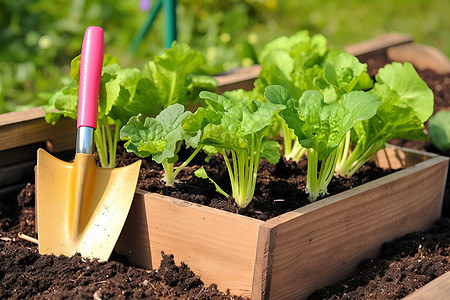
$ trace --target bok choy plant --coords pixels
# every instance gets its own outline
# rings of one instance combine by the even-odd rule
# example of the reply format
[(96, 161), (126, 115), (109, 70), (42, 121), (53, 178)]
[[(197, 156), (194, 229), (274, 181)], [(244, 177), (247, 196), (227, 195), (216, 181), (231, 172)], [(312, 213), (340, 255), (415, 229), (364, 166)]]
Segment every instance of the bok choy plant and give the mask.
[(195, 156), (201, 150), (198, 146), (188, 159), (175, 170), (174, 163), (178, 161), (177, 153), (179, 149), (180, 144), (184, 139), (185, 133), (181, 125), (182, 120), (192, 112), (184, 111), (184, 106), (180, 104), (174, 104), (169, 106), (158, 114), (155, 118), (148, 117), (143, 120), (141, 116), (131, 117), (126, 125), (120, 131), (120, 137), (125, 141), (124, 145), (128, 152), (132, 152), (141, 157), (147, 157), (151, 155), (152, 159), (163, 166), (165, 174), (165, 182), (167, 186), (173, 186), (178, 174)]
[(369, 119), (358, 122), (354, 125), (352, 135), (354, 147), (351, 151), (348, 148), (343, 150), (341, 162), (338, 165), (336, 170), (339, 174), (350, 177), (366, 162), (376, 154), (379, 150), (384, 148), (386, 142), (394, 138), (400, 138), (414, 140), (425, 140), (429, 137), (424, 133), (424, 124), (433, 113), (434, 97), (432, 92), (418, 74), (410, 63), (392, 63), (379, 70), (375, 77), (376, 81), (373, 88), (370, 93), (377, 96), (381, 101), (380, 105), (375, 116)]
[[(264, 138), (271, 127), (274, 115), (279, 111), (284, 109), (284, 105), (252, 100), (247, 101), (231, 99), (211, 92), (203, 91), (199, 95), (205, 101), (206, 107), (201, 107), (193, 114), (188, 116), (184, 119), (182, 127), (186, 132), (186, 139), (187, 144), (208, 148), (210, 153), (219, 153), (223, 156), (228, 172), (231, 184), (232, 194), (238, 206), (243, 207), (247, 206), (253, 197), (257, 178), (257, 173), (261, 157), (265, 157), (270, 163), (276, 163), (280, 157), (279, 143)], [(202, 174), (203, 179), (206, 174)]]
[(354, 91), (344, 94), (341, 101), (330, 104), (325, 102), (324, 96), (321, 92), (314, 90), (305, 91), (298, 100), (291, 97), (287, 89), (281, 86), (273, 85), (266, 88), (265, 96), (268, 102), (286, 106), (279, 113), (289, 127), (293, 130), (301, 145), (307, 149), (308, 162), (307, 169), (307, 183), (306, 187), (311, 202), (327, 193), (327, 187), (334, 174), (337, 162), (339, 145), (347, 133), (357, 121), (368, 119), (375, 115), (380, 102), (375, 95), (360, 91)]
[[(291, 97), (299, 99), (306, 90), (318, 90), (324, 94), (325, 102), (329, 103), (341, 99), (342, 95), (353, 90), (362, 90), (371, 88), (372, 81), (367, 73), (367, 65), (360, 63), (356, 57), (343, 51), (327, 49), (327, 39), (321, 34), (310, 36), (307, 31), (301, 31), (289, 37), (280, 37), (267, 44), (264, 48), (259, 57), (262, 68), (255, 83), (253, 93), (256, 99), (265, 101), (264, 96), (265, 88), (270, 85), (280, 85), (286, 88)], [(279, 116), (272, 135), (277, 136), (280, 130), (282, 134), (284, 154), (285, 159), (298, 161), (305, 151), (292, 130)]]
[[(197, 100), (199, 89), (214, 90), (216, 85), (215, 81), (212, 77), (200, 75), (194, 75), (204, 63), (204, 59), (201, 54), (191, 49), (187, 45), (174, 42), (172, 48), (165, 50), (162, 54), (146, 64), (143, 72), (136, 68), (121, 68), (117, 60), (109, 55), (105, 55), (100, 86), (98, 106), (98, 126), (94, 136), (94, 140), (102, 167), (114, 168), (115, 163), (117, 144), (119, 140), (119, 132), (123, 125), (127, 123), (130, 118), (139, 114), (143, 116), (153, 116), (157, 114), (163, 109), (174, 103), (180, 103), (187, 104), (188, 99)], [(80, 56), (76, 56), (71, 63), (70, 80), (66, 86), (56, 92), (44, 108), (46, 112), (46, 121), (53, 124), (58, 121), (61, 115), (73, 118), (77, 118), (79, 69), (80, 69)]]

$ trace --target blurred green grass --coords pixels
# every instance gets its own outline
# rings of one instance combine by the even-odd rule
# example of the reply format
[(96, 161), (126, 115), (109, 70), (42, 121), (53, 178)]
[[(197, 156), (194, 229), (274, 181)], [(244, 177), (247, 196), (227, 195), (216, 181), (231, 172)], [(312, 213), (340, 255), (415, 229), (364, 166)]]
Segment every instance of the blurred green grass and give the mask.
[(314, 1), (310, 0), (294, 1), (282, 1), (276, 1), (279, 7), (276, 18), (277, 25), (272, 30), (268, 30), (268, 35), (277, 36), (281, 31), (291, 33), (301, 28), (307, 29), (314, 33), (323, 33), (328, 39), (332, 46), (340, 47), (368, 39), (385, 33), (396, 32), (411, 34), (416, 42), (431, 45), (443, 51), (446, 55), (450, 57), (450, 19), (448, 15), (450, 8), (450, 1), (442, 0), (430, 1), (426, 0), (366, 1), (357, 0), (335, 1)]
[[(290, 35), (305, 28), (313, 34), (322, 33), (328, 38), (330, 47), (338, 48), (391, 32), (398, 32), (412, 35), (416, 42), (434, 46), (450, 57), (450, 41), (449, 37), (450, 19), (447, 15), (450, 10), (450, 0), (418, 0), (374, 1), (352, 0), (343, 1), (241, 0), (178, 0), (177, 10), (178, 24), (178, 40), (202, 52), (208, 60), (207, 72), (215, 73), (254, 62), (254, 49), (260, 49), (266, 42), (283, 35)], [(140, 67), (163, 48), (164, 19), (161, 13), (135, 54), (128, 51), (133, 36), (146, 19), (148, 12), (139, 9), (140, 0), (119, 1), (111, 0), (39, 0), (0, 0), (0, 112), (22, 109), (46, 103), (53, 92), (61, 86), (67, 75), (71, 59), (79, 53), (85, 28), (91, 25), (102, 26), (105, 30), (106, 51), (119, 58), (122, 66), (133, 66)]]

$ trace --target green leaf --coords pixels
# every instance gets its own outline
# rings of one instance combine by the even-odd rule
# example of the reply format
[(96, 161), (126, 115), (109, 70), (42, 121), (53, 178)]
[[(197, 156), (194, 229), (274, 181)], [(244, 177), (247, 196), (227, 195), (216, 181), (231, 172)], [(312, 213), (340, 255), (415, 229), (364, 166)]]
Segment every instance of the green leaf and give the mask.
[(280, 151), (280, 145), (277, 141), (266, 139), (265, 138), (262, 142), (261, 149), (261, 157), (263, 157), (267, 159), (269, 163), (274, 164), (276, 164), (279, 160), (281, 156)]
[(79, 80), (80, 69), (81, 59), (81, 54), (72, 59), (71, 64), (71, 68), (69, 73), (69, 77), (73, 79), (78, 82)]
[(147, 118), (144, 123), (140, 121), (138, 117), (131, 117), (127, 124), (121, 129), (120, 134), (121, 139), (125, 141), (125, 147), (128, 152), (132, 152), (141, 157), (146, 157), (155, 153), (159, 153), (163, 152), (166, 146), (167, 142), (164, 138), (164, 133), (162, 125), (154, 119)]
[[(148, 116), (156, 115), (160, 110), (159, 103), (153, 99), (153, 95), (157, 94), (158, 90), (155, 85), (136, 68), (118, 70), (115, 74), (115, 79), (106, 82), (105, 87), (106, 97), (100, 97), (100, 100), (106, 99), (107, 106), (104, 110), (104, 114), (109, 116), (115, 120), (119, 120), (124, 123), (132, 116), (140, 113), (141, 115)], [(107, 77), (107, 73), (105, 72), (103, 77)]]
[(357, 121), (369, 118), (375, 114), (378, 106), (380, 103), (376, 96), (363, 92), (356, 91), (345, 95), (342, 103), (327, 104), (324, 100), (323, 94), (314, 90), (305, 91), (299, 100), (295, 100), (289, 97), (284, 88), (279, 86), (270, 86), (266, 88), (266, 97), (269, 102), (278, 103), (285, 103), (286, 109), (280, 112), (281, 116), (299, 139), (300, 144), (306, 148), (311, 148), (316, 150), (322, 158), (328, 157), (331, 152), (336, 149), (344, 136), (353, 126)]
[(251, 135), (256, 134), (262, 138), (265, 132), (272, 124), (272, 117), (285, 106), (281, 105), (248, 100), (247, 101), (230, 99), (223, 96), (208, 92), (201, 92), (200, 95), (205, 100), (208, 105), (206, 109), (200, 109), (185, 121), (184, 128), (193, 136), (197, 136), (198, 130), (202, 129), (201, 143), (221, 149), (246, 149), (250, 147), (251, 139)]
[(398, 106), (408, 106), (413, 108), (417, 117), (422, 123), (426, 122), (433, 112), (434, 97), (432, 92), (424, 81), (420, 77), (415, 70), (411, 63), (406, 63), (403, 64), (395, 62), (394, 63), (387, 65), (379, 70), (376, 76), (376, 82), (373, 89), (373, 93), (377, 95), (383, 102), (388, 101)]
[(212, 91), (216, 90), (217, 86), (217, 80), (211, 76), (205, 75), (192, 74), (190, 77), (191, 84), (188, 87), (189, 92), (188, 99), (192, 100), (195, 104), (200, 99), (198, 94), (202, 91)]
[(343, 52), (334, 57), (327, 59), (323, 70), (326, 81), (334, 87), (340, 95), (348, 93), (354, 89), (361, 80), (363, 87), (370, 86), (370, 80), (368, 83), (367, 70), (367, 64), (358, 62), (360, 61), (354, 56), (346, 52)]
[(184, 107), (180, 104), (174, 104), (165, 109), (155, 118), (151, 118), (147, 117), (143, 123), (138, 117), (131, 117), (127, 124), (120, 130), (120, 138), (126, 141), (125, 146), (128, 152), (132, 152), (141, 157), (146, 157), (152, 154), (152, 159), (160, 164), (166, 159), (170, 161), (176, 158), (177, 147), (177, 143), (184, 138), (184, 131), (181, 126), (181, 121), (191, 112), (184, 111)]
[(185, 44), (174, 42), (171, 48), (164, 51), (162, 55), (156, 57), (145, 66), (145, 74), (158, 88), (158, 100), (164, 108), (175, 103), (187, 104), (188, 97), (190, 93), (189, 87), (191, 87), (191, 74), (198, 71), (205, 62), (203, 56), (199, 53), (191, 49)]
[(280, 85), (284, 86), (292, 97), (299, 98), (304, 91), (310, 89), (317, 89), (315, 82), (316, 78), (322, 73), (322, 65), (328, 53), (326, 38), (322, 35), (316, 35), (310, 36), (306, 29), (288, 37), (280, 37), (267, 44), (262, 51), (259, 58), (262, 68), (255, 83), (255, 92), (258, 100), (264, 100), (263, 96), (266, 87), (270, 85)]
[(441, 150), (450, 149), (450, 111), (441, 110), (434, 115), (429, 121), (429, 130), (432, 141), (435, 146)]
[(365, 121), (355, 129), (358, 137), (358, 144), (369, 146), (375, 142), (379, 143), (380, 147), (384, 147), (384, 143), (393, 138), (403, 138), (417, 140), (425, 140), (429, 137), (423, 132), (424, 127), (423, 123), (432, 115), (434, 100), (433, 94), (426, 84), (418, 75), (410, 63), (392, 63), (379, 70), (376, 76), (377, 81), (370, 93), (375, 94), (382, 102), (375, 117)]
[(424, 133), (424, 123), (429, 117), (433, 110), (433, 94), (426, 84), (420, 78), (410, 63), (392, 63), (379, 70), (376, 76), (377, 81), (370, 92), (376, 95), (382, 102), (377, 111), (376, 115), (368, 120), (364, 120), (355, 124), (352, 136), (352, 139), (356, 146), (347, 158), (342, 162), (338, 168), (339, 172), (347, 176), (351, 176), (361, 166), (380, 150), (385, 147), (385, 143), (394, 138), (408, 139), (413, 140), (425, 140), (429, 137)]
[(61, 116), (69, 117), (73, 119), (77, 119), (78, 95), (78, 88), (74, 83), (64, 87), (60, 90), (54, 93), (50, 100), (48, 104), (43, 107), (46, 113), (45, 118), (46, 122), (51, 124), (55, 124), (59, 120)]

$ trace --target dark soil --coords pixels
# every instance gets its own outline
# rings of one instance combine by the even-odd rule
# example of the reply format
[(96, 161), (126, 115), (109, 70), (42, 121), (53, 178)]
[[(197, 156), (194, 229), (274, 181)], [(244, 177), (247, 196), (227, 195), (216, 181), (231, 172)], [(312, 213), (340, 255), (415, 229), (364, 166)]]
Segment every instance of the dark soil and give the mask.
[(411, 233), (382, 246), (380, 255), (377, 259), (367, 260), (361, 263), (355, 274), (347, 280), (339, 282), (322, 290), (316, 292), (308, 298), (311, 299), (400, 299), (408, 295), (428, 282), (450, 270), (450, 219), (444, 218), (437, 221), (430, 230), (418, 233)]
[[(135, 299), (139, 298), (164, 299), (236, 299), (240, 298), (218, 291), (214, 284), (208, 287), (185, 265), (176, 266), (172, 256), (162, 253), (161, 267), (155, 271), (148, 271), (132, 266), (115, 253), (109, 262), (104, 263), (84, 259), (78, 255), (72, 257), (39, 255), (36, 245), (18, 238), (18, 232), (35, 237), (34, 198), (34, 184), (28, 184), (16, 199), (0, 200), (0, 298), (67, 299)], [(383, 246), (380, 258), (364, 262), (354, 277), (314, 294), (314, 299), (330, 298), (335, 299), (398, 299), (449, 270), (450, 220), (443, 218), (437, 222), (431, 230), (424, 233), (415, 233)], [(196, 163), (203, 164), (203, 157), (199, 154), (195, 161), (181, 172), (179, 178), (180, 183), (173, 187), (165, 187), (161, 181), (162, 173), (161, 167), (149, 160), (144, 160), (139, 183), (140, 188), (265, 220), (309, 203), (304, 191), (306, 170), (305, 162), (296, 162), (281, 160), (277, 165), (270, 165), (263, 159), (258, 174), (258, 181), (254, 198), (247, 208), (239, 209), (231, 198), (227, 199), (216, 192), (214, 187), (209, 181), (192, 176)], [(329, 187), (330, 194), (334, 194), (392, 172), (367, 165), (351, 180), (335, 177)], [(436, 109), (448, 109), (450, 76), (431, 75), (432, 79), (425, 79), (436, 95)], [(213, 157), (205, 168), (208, 173), (221, 187), (230, 192), (227, 174), (222, 157)], [(393, 141), (397, 144), (428, 151), (437, 152), (429, 142), (417, 143)], [(125, 152), (118, 160), (119, 165), (126, 165), (137, 158)], [(383, 65), (386, 58), (382, 56), (379, 61), (369, 62), (369, 67)], [(185, 160), (187, 151), (180, 154), (180, 162)], [(429, 76), (430, 71), (422, 71), (420, 75)]]
[(158, 270), (150, 271), (131, 266), (115, 253), (109, 262), (101, 262), (85, 259), (78, 255), (72, 257), (48, 255), (40, 255), (35, 244), (18, 238), (18, 233), (22, 233), (32, 237), (37, 237), (35, 232), (34, 185), (29, 183), (21, 192), (17, 199), (11, 199), (9, 205), (0, 211), (0, 299), (172, 299), (243, 299), (218, 291), (215, 285), (205, 286), (201, 280), (183, 263), (179, 266), (175, 265), (173, 256), (162, 253), (161, 265)]
[[(45, 299), (49, 298), (56, 299), (70, 298), (87, 299), (93, 297), (99, 299), (119, 298), (130, 299), (140, 298), (238, 299), (237, 297), (218, 291), (215, 285), (207, 287), (201, 281), (186, 265), (176, 266), (172, 256), (162, 254), (161, 267), (156, 271), (147, 271), (130, 265), (115, 253), (107, 264), (84, 259), (78, 255), (70, 257), (38, 254), (36, 245), (18, 238), (18, 232), (37, 238), (35, 231), (35, 217), (34, 184), (28, 184), (19, 195), (0, 210), (0, 252), (3, 262), (0, 266), (0, 298), (20, 299), (25, 298)], [(249, 208), (240, 210), (236, 207), (232, 198), (219, 197), (214, 187), (208, 180), (200, 179), (192, 174), (199, 166), (189, 166), (181, 173), (180, 182), (173, 188), (165, 187), (161, 181), (162, 171), (158, 165), (149, 160), (144, 160), (141, 170), (139, 187), (208, 205), (212, 204), (217, 207), (255, 217), (266, 219), (298, 207), (298, 198), (304, 199), (302, 204), (308, 203), (304, 188), (305, 167), (304, 162), (297, 164), (291, 161), (282, 160), (276, 165), (271, 165), (266, 161), (262, 161), (256, 196)], [(336, 177), (330, 186), (330, 192), (337, 193), (356, 185), (373, 180), (394, 171), (380, 169), (372, 165), (363, 168), (353, 180)], [(224, 169), (222, 157), (213, 157), (206, 169), (221, 184), (226, 184), (227, 174), (221, 174), (214, 166)], [(118, 157), (119, 165), (128, 164), (136, 157), (120, 150)], [(182, 151), (180, 155), (182, 160), (186, 151)], [(280, 178), (273, 180), (274, 174)], [(196, 160), (203, 160), (200, 155)]]
[[(277, 164), (273, 165), (262, 159), (258, 172), (258, 178), (253, 199), (247, 207), (239, 208), (232, 197), (227, 198), (215, 191), (215, 187), (209, 180), (196, 177), (193, 172), (203, 165), (210, 177), (230, 195), (231, 189), (228, 175), (224, 161), (221, 155), (213, 156), (206, 166), (204, 162), (204, 157), (200, 153), (196, 160), (182, 170), (178, 177), (179, 183), (175, 183), (173, 187), (166, 187), (163, 180), (164, 173), (162, 166), (149, 159), (143, 159), (138, 182), (138, 188), (224, 210), (241, 214), (262, 220), (266, 220), (303, 206), (309, 204), (308, 196), (305, 191), (306, 179), (306, 159), (298, 163), (281, 159)], [(396, 170), (383, 170), (372, 163), (368, 163), (349, 179), (337, 175), (333, 178), (328, 188), (329, 195), (333, 195), (391, 173)], [(124, 153), (122, 147), (119, 147), (118, 165), (123, 166), (128, 165), (137, 160), (135, 154)], [(192, 152), (183, 148), (180, 154), (180, 162)]]

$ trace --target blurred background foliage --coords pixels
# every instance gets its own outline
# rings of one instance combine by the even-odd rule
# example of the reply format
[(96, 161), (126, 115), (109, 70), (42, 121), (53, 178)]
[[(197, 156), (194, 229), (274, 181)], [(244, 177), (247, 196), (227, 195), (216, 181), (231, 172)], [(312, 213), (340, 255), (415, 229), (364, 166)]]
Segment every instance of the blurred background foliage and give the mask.
[[(416, 0), (376, 1), (354, 0), (337, 1), (247, 0), (177, 0), (178, 40), (203, 53), (209, 64), (203, 69), (207, 74), (219, 73), (233, 68), (256, 63), (255, 51), (274, 38), (283, 35), (290, 35), (305, 28), (313, 34), (322, 32), (328, 39), (330, 47), (341, 47), (390, 32), (410, 33), (416, 42), (432, 45), (450, 56), (450, 44), (449, 37), (450, 19), (447, 15), (450, 10), (450, 0)], [(123, 67), (134, 66), (138, 67), (163, 50), (164, 15), (160, 13), (149, 32), (135, 53), (129, 51), (130, 42), (146, 19), (153, 0), (130, 0), (126, 1), (106, 0), (0, 0), (0, 112), (19, 110), (46, 103), (53, 91), (61, 87), (67, 77), (71, 59), (79, 54), (85, 28), (91, 25), (102, 26), (105, 31), (105, 48), (107, 52), (117, 57)]]

